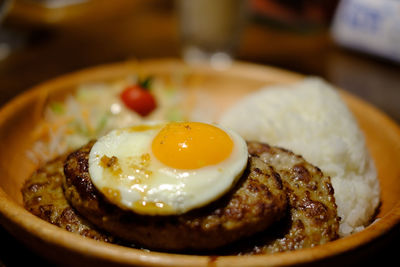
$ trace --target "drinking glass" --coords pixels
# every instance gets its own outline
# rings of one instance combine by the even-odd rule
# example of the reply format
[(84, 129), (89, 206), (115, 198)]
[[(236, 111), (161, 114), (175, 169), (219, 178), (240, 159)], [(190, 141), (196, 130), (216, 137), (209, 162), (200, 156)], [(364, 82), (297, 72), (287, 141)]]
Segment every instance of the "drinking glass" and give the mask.
[(246, 0), (178, 0), (177, 4), (179, 24), (179, 28), (182, 45), (182, 55), (185, 61), (190, 63), (203, 62), (209, 62), (214, 68), (224, 68), (230, 65), (236, 49), (238, 45), (246, 16)]

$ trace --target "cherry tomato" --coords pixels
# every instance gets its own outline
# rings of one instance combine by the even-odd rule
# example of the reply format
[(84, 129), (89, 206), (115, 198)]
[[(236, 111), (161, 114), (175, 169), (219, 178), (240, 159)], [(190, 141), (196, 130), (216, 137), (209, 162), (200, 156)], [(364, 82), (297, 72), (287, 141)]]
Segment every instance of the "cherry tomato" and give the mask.
[(146, 116), (147, 115), (156, 108), (156, 102), (154, 96), (147, 90), (138, 85), (132, 85), (124, 89), (120, 96), (125, 105), (132, 110), (138, 113), (142, 116)]

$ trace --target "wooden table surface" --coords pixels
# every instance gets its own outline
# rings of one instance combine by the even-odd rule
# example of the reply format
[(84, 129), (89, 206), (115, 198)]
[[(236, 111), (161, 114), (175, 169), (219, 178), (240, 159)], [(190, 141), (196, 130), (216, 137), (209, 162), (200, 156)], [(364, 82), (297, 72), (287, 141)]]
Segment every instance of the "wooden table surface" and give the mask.
[[(98, 0), (72, 7), (56, 10), (45, 9), (33, 4), (27, 0), (16, 0), (1, 28), (2, 33), (14, 37), (13, 49), (9, 55), (0, 61), (0, 106), (24, 91), (37, 84), (66, 73), (101, 64), (118, 62), (127, 60), (166, 57), (180, 57), (180, 37), (178, 31), (178, 23), (173, 1), (157, 0), (140, 1), (136, 0)], [(236, 55), (238, 60), (276, 66), (309, 75), (321, 76), (330, 82), (361, 97), (382, 110), (396, 121), (400, 123), (400, 65), (381, 59), (342, 48), (332, 42), (326, 29), (305, 34), (301, 34), (270, 27), (250, 18), (244, 30)], [(0, 228), (1, 246), (8, 248), (0, 250), (0, 266), (18, 266), (25, 262), (43, 264), (47, 262), (25, 248), (10, 235)], [(384, 238), (365, 257), (367, 263), (378, 262), (382, 257), (395, 259), (396, 253), (400, 246), (396, 246), (399, 229), (395, 229), (392, 235)], [(16, 258), (10, 255), (16, 250), (22, 250), (24, 256)]]

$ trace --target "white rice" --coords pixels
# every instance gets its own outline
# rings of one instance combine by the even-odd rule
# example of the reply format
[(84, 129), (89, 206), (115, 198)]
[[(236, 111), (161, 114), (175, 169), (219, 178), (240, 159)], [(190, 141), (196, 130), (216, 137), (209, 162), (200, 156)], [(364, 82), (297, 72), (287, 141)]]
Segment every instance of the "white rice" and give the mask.
[(306, 160), (319, 167), (327, 175), (331, 176), (338, 208), (338, 215), (342, 218), (339, 233), (342, 237), (357, 231), (369, 223), (379, 203), (380, 197), (380, 188), (374, 163), (367, 150), (364, 137), (353, 116), (334, 88), (319, 78), (308, 78), (296, 84), (284, 86), (271, 86), (248, 96), (225, 113), (222, 117), (220, 123), (224, 126), (235, 130), (247, 140), (259, 141), (283, 147), (303, 156)]

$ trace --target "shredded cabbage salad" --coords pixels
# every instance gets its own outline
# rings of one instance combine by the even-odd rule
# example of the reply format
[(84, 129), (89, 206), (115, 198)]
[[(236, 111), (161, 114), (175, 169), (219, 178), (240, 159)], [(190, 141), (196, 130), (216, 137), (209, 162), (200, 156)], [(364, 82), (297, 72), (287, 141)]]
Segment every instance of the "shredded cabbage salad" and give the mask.
[(183, 98), (182, 91), (173, 86), (168, 86), (160, 80), (154, 79), (150, 90), (156, 99), (157, 103), (157, 107), (150, 115), (143, 117), (126, 107), (120, 98), (121, 91), (128, 86), (137, 83), (137, 76), (133, 76), (111, 82), (99, 83), (89, 83), (80, 85), (72, 92), (61, 101), (56, 101), (50, 100), (44, 108), (43, 118), (37, 125), (33, 132), (36, 141), (31, 149), (27, 152), (30, 159), (35, 163), (39, 165), (69, 151), (76, 149), (85, 144), (90, 140), (95, 139), (105, 134), (112, 129), (125, 127), (150, 120), (155, 121), (176, 121), (185, 120), (180, 104)]

